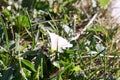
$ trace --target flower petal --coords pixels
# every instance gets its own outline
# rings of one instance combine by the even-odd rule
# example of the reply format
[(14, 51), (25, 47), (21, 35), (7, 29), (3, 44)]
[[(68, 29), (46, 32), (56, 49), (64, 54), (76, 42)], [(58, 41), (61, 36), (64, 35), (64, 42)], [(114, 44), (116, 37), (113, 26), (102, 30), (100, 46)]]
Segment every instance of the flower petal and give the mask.
[(58, 52), (62, 52), (62, 48), (63, 49), (69, 48), (73, 46), (67, 39), (65, 39), (62, 37), (54, 33), (50, 33), (51, 32), (47, 31), (48, 32), (50, 36), (51, 42), (51, 49), (53, 50), (57, 50), (58, 48)]

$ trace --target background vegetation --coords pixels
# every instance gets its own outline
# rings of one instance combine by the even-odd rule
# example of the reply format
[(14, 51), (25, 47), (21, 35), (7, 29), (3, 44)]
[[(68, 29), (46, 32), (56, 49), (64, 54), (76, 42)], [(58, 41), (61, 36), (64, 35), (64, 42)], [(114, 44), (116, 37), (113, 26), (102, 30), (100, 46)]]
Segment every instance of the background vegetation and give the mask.
[[(120, 56), (120, 39), (119, 34), (120, 32), (119, 25), (115, 24), (111, 17), (109, 13), (108, 5), (110, 0), (0, 0), (0, 80), (63, 80), (69, 79), (74, 80), (96, 80), (100, 79), (107, 80), (111, 80), (120, 79)], [(73, 47), (65, 50), (61, 53), (56, 51), (55, 52), (51, 52), (50, 38), (47, 32), (48, 29), (51, 32), (55, 33), (69, 40), (74, 36), (80, 34), (79, 38), (70, 42), (73, 44)]]

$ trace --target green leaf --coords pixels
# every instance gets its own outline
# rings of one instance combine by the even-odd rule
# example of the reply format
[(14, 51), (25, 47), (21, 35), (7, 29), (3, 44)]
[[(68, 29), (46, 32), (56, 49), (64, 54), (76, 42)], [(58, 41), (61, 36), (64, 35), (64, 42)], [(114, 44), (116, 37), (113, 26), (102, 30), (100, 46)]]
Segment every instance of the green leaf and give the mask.
[(33, 64), (29, 61), (24, 59), (22, 60), (21, 60), (23, 64), (30, 68), (32, 71), (36, 72), (36, 71)]
[(43, 58), (41, 58), (41, 66), (40, 70), (41, 68), (41, 72), (40, 75), (42, 79), (44, 77), (43, 72)]
[(17, 17), (17, 23), (16, 24), (20, 27), (29, 27), (29, 22), (28, 17), (24, 16), (25, 15), (21, 15)]
[(10, 12), (6, 9), (4, 9), (3, 12), (8, 18), (10, 16)]
[(62, 74), (66, 72), (69, 68), (73, 66), (73, 63), (70, 63), (70, 65), (69, 63), (61, 73)]
[(92, 31), (105, 33), (105, 29), (101, 27), (97, 27), (95, 28), (88, 28), (87, 31)]
[[(25, 42), (25, 44), (21, 45), (20, 50), (21, 51), (23, 51), (30, 43), (29, 42)], [(30, 54), (29, 52), (28, 54)]]
[(41, 2), (37, 2), (35, 6), (37, 10), (41, 10), (39, 9), (43, 10), (47, 9), (49, 7), (49, 3), (46, 1), (47, 2), (43, 2), (39, 1)]
[(26, 77), (30, 77), (31, 75), (31, 71), (27, 70), (29, 69), (23, 68), (23, 70), (26, 75)]
[(76, 66), (72, 69), (76, 72), (81, 70), (80, 66)]
[(55, 80), (63, 80), (62, 77), (62, 75), (60, 74), (58, 75), (57, 75)]
[(109, 0), (101, 0), (100, 2), (100, 6), (103, 7), (104, 7), (108, 4)]

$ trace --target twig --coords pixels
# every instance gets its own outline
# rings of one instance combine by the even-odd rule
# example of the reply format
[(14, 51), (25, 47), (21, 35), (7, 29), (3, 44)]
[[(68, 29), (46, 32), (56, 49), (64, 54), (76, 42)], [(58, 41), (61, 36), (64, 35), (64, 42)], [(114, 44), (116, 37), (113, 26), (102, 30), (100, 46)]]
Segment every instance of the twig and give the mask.
[(81, 33), (82, 34), (87, 30), (85, 29), (92, 27), (90, 25), (92, 24), (96, 17), (97, 17), (98, 13), (96, 13), (88, 23), (85, 27)]

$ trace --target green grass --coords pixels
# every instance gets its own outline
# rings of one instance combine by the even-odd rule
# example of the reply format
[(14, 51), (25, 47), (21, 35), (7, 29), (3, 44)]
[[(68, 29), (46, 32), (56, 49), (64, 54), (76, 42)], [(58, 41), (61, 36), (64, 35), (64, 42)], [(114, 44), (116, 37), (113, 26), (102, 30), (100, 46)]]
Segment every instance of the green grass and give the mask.
[[(75, 80), (92, 80), (90, 79), (96, 80), (100, 79), (109, 80), (107, 79), (114, 80), (119, 79), (120, 75), (120, 64), (119, 60), (120, 56), (120, 48), (118, 44), (120, 40), (118, 37), (120, 30), (119, 26), (114, 23), (110, 23), (110, 15), (104, 7), (108, 3), (95, 0), (94, 5), (96, 2), (96, 8), (91, 4), (89, 8), (81, 5), (82, 0), (77, 2), (76, 0), (55, 1), (57, 5), (49, 5), (50, 3), (49, 1), (41, 2), (36, 0), (28, 5), (24, 0), (19, 8), (15, 8), (14, 2), (18, 4), (18, 2), (13, 0), (13, 4), (9, 5), (12, 7), (10, 11), (6, 8), (9, 6), (8, 1), (3, 1), (4, 4), (1, 4), (0, 7), (5, 7), (5, 9), (0, 8), (0, 80), (56, 80), (68, 80), (66, 79)], [(53, 52), (51, 50), (51, 44), (50, 37), (47, 31), (49, 30), (51, 32), (61, 36), (69, 41), (73, 46), (62, 51), (64, 52), (58, 52), (57, 50)], [(67, 26), (71, 30), (73, 30), (72, 34), (66, 31), (63, 25)], [(72, 37), (76, 36), (76, 34), (80, 34), (79, 38), (71, 41)], [(77, 15), (77, 19), (73, 19), (74, 15)], [(78, 6), (74, 5), (78, 3)]]

